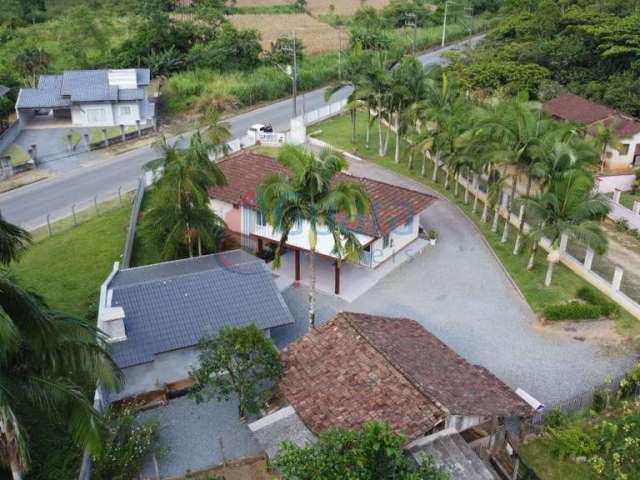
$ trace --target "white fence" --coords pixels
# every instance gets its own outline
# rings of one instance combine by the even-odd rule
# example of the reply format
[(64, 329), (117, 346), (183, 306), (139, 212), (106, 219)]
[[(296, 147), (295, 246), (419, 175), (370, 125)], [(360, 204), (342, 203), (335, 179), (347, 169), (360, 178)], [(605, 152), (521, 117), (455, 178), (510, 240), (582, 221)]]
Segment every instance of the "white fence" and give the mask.
[(631, 210), (620, 204), (620, 199), (622, 194), (622, 190), (616, 189), (613, 193), (613, 198), (610, 202), (610, 211), (608, 215), (613, 221), (617, 221), (622, 220), (626, 221), (630, 229), (640, 231), (640, 201), (635, 200)]
[(304, 115), (305, 125), (311, 125), (317, 122), (322, 121), (334, 116), (338, 115), (347, 104), (348, 102), (345, 98), (344, 100), (338, 101), (314, 111), (308, 112)]
[(597, 177), (597, 191), (600, 193), (611, 193), (617, 190), (626, 191), (630, 191), (635, 180), (635, 174), (626, 174), (624, 175), (615, 175), (601, 176)]

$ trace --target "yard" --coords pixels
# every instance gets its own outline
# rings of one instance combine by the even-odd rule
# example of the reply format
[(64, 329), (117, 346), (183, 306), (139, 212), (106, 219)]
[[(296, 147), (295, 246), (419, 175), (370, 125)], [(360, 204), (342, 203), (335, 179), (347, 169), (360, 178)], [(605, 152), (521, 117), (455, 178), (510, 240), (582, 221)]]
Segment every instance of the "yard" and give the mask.
[[(100, 142), (104, 140), (103, 132), (103, 128), (90, 128), (90, 142), (91, 144)], [(119, 137), (123, 134), (122, 133), (120, 127), (107, 127), (106, 130), (106, 135), (108, 140)], [(125, 133), (137, 131), (137, 128), (133, 126), (129, 126), (125, 128)]]
[(20, 145), (13, 143), (3, 152), (2, 151), (2, 156), (9, 156), (11, 159), (11, 164), (15, 166), (22, 164), (27, 162), (30, 158), (28, 154)]
[(519, 450), (523, 460), (529, 467), (533, 469), (542, 480), (595, 480), (598, 478), (596, 474), (588, 465), (575, 463), (570, 461), (561, 461), (553, 457), (550, 452), (550, 441), (543, 438), (537, 438), (523, 445)]
[(621, 195), (620, 203), (625, 207), (629, 209), (633, 209), (634, 202), (639, 201), (640, 201), (640, 193), (624, 192)]
[(71, 227), (48, 238), (44, 238), (35, 242), (27, 251), (18, 263), (11, 267), (20, 285), (42, 295), (51, 308), (82, 317), (86, 315), (89, 307), (97, 301), (100, 286), (113, 267), (113, 262), (119, 260), (127, 230), (130, 211), (130, 205), (126, 204), (104, 212), (99, 216), (90, 219), (76, 227)]
[[(497, 256), (526, 298), (533, 311), (540, 315), (547, 304), (567, 302), (575, 298), (576, 290), (588, 284), (560, 264), (554, 273), (554, 280), (551, 288), (545, 287), (543, 282), (546, 271), (545, 256), (541, 251), (537, 256), (537, 267), (531, 272), (527, 271), (527, 255), (514, 256), (512, 253), (515, 234), (510, 236), (510, 241), (504, 244), (500, 242), (500, 234), (491, 232), (489, 224), (481, 223), (479, 214), (471, 214), (471, 205), (464, 205), (460, 198), (456, 199), (453, 194), (453, 188), (446, 192), (442, 186), (444, 173), (440, 170), (441, 176), (438, 185), (431, 182), (431, 164), (425, 177), (421, 176), (417, 168), (412, 171), (407, 170), (407, 154), (402, 150), (402, 160), (398, 165), (393, 162), (394, 138), (391, 138), (387, 156), (383, 158), (378, 157), (376, 138), (372, 129), (372, 139), (368, 149), (364, 143), (366, 121), (363, 113), (358, 118), (356, 146), (352, 145), (350, 120), (349, 116), (341, 116), (320, 124), (314, 128), (322, 131), (315, 137), (348, 151), (352, 151), (392, 171), (400, 173), (431, 187), (447, 197), (469, 217), (482, 233)], [(624, 311), (616, 321), (617, 331), (624, 335), (635, 335), (640, 333), (640, 322)]]
[[(307, 5), (306, 9), (314, 16), (324, 15), (332, 13), (331, 5), (333, 5), (335, 14), (343, 16), (352, 16), (362, 4), (362, 0), (307, 0)], [(236, 0), (235, 5), (240, 8), (249, 7), (267, 7), (275, 5), (290, 5), (294, 3), (293, 0)], [(388, 4), (390, 0), (368, 0), (365, 5), (377, 8), (381, 8)]]

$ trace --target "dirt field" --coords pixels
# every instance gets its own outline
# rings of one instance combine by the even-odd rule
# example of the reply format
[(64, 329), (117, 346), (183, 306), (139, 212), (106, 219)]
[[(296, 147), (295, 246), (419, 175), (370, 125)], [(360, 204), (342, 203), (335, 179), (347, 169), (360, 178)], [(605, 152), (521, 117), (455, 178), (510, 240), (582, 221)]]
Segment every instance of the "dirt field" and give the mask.
[[(354, 14), (361, 4), (360, 0), (307, 0), (307, 8), (313, 16), (317, 16), (331, 13), (330, 5), (334, 5), (335, 9), (335, 14), (340, 15), (345, 15), (349, 16)], [(237, 7), (256, 6), (266, 6), (288, 4), (292, 3), (292, 0), (237, 0)], [(367, 0), (366, 5), (378, 8), (385, 6), (390, 0)]]
[(268, 473), (267, 464), (263, 458), (252, 458), (235, 462), (225, 467), (221, 466), (204, 472), (194, 473), (187, 477), (176, 477), (167, 480), (185, 480), (188, 478), (195, 480), (207, 480), (215, 476), (219, 476), (227, 480), (271, 480), (275, 478), (272, 474)]
[[(282, 15), (234, 15), (227, 17), (235, 26), (242, 29), (256, 29), (261, 33), (263, 49), (269, 50), (271, 45), (279, 36), (291, 33), (295, 26), (296, 34), (303, 39), (306, 54), (315, 54), (339, 49), (338, 32), (330, 26), (306, 14), (299, 14), (291, 15), (286, 14)], [(343, 35), (343, 40), (345, 47), (347, 40)], [(260, 3), (260, 0), (254, 0), (253, 4)], [(275, 0), (263, 0), (272, 2)]]

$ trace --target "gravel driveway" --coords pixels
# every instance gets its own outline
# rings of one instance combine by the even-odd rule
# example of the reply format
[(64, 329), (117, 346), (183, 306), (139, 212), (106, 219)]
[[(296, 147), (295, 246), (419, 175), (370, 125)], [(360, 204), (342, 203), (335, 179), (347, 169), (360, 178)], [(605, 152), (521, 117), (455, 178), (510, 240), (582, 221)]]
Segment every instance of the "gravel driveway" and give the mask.
[[(635, 360), (631, 355), (606, 353), (598, 346), (536, 328), (536, 317), (504, 272), (502, 267), (471, 222), (453, 205), (442, 199), (427, 210), (421, 221), (427, 229), (433, 227), (440, 233), (436, 249), (428, 249), (390, 274), (352, 304), (337, 302), (335, 298), (319, 296), (320, 320), (331, 318), (331, 311), (350, 310), (395, 317), (413, 318), (468, 360), (486, 367), (513, 388), (521, 387), (545, 403), (562, 401), (603, 382), (607, 376), (619, 374), (632, 366)], [(432, 193), (421, 184), (367, 162), (351, 162), (352, 173)], [(306, 289), (302, 286), (294, 292), (286, 291), (285, 298), (298, 322), (298, 334), (303, 330), (306, 312)]]

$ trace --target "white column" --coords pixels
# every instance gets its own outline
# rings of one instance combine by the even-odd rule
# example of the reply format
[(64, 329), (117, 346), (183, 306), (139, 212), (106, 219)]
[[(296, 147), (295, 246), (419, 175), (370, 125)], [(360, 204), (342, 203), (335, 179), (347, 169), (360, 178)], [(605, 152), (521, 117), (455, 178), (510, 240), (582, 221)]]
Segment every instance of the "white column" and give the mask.
[(634, 214), (639, 215), (640, 215), (640, 202), (639, 200), (635, 200), (633, 204), (633, 206), (632, 210)]
[(520, 207), (519, 213), (518, 222), (521, 223), (524, 217), (525, 213), (525, 206), (523, 203)]
[(617, 204), (620, 204), (620, 199), (622, 191), (619, 189), (615, 189), (614, 191), (613, 198), (613, 202)]
[(559, 249), (562, 253), (566, 252), (566, 250), (569, 238), (567, 234), (562, 234), (561, 237), (560, 243), (560, 247)]
[(615, 268), (612, 284), (612, 289), (616, 292), (620, 291), (621, 282), (623, 277), (624, 271), (621, 267), (617, 266)]
[(595, 253), (593, 249), (589, 248), (587, 248), (584, 263), (584, 267), (585, 269), (590, 271), (591, 270), (594, 257)]

